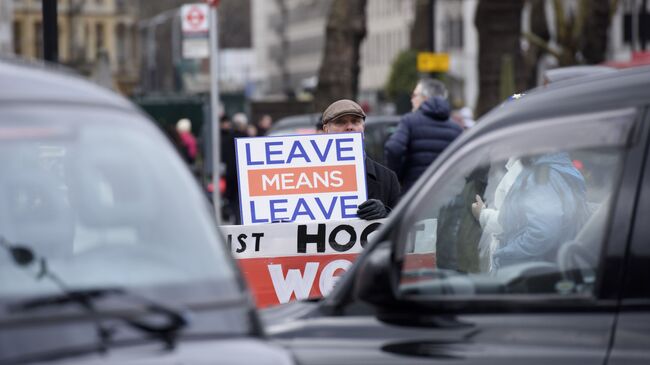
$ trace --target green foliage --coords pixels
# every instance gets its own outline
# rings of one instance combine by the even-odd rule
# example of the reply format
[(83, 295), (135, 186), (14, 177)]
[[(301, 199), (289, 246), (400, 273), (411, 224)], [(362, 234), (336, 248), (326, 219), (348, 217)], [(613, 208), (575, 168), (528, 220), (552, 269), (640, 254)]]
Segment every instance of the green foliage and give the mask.
[(410, 101), (410, 95), (418, 81), (417, 62), (417, 50), (406, 50), (399, 53), (392, 63), (390, 74), (385, 89), (388, 99), (397, 104), (401, 104), (405, 98)]

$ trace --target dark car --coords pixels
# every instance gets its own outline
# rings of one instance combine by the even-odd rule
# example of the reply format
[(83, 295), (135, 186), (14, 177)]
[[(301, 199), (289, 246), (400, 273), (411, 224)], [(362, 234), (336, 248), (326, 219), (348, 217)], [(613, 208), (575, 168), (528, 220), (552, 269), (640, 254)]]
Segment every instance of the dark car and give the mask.
[(316, 133), (316, 125), (320, 117), (320, 113), (314, 113), (310, 114), (303, 114), (290, 116), (282, 118), (275, 122), (268, 131), (266, 135), (272, 136), (285, 135), (308, 134)]
[[(650, 67), (602, 74), (550, 85), (496, 108), (448, 148), (401, 201), (383, 227), (328, 297), (318, 301), (291, 303), (262, 312), (270, 336), (293, 351), (301, 364), (444, 364), (650, 364), (650, 210)], [(479, 211), (478, 196), (487, 204)]]
[[(400, 116), (388, 115), (371, 115), (366, 118), (364, 136), (365, 152), (375, 161), (385, 164), (384, 160), (384, 145), (386, 141), (390, 136), (395, 131), (400, 120)], [(266, 135), (280, 135), (311, 134), (316, 133), (316, 126), (321, 115), (317, 113), (315, 114), (307, 114), (288, 117), (278, 120), (269, 131)]]
[(44, 64), (24, 65), (22, 60), (0, 60), (0, 167), (0, 364), (54, 363), (61, 364), (195, 364), (199, 363), (258, 364), (293, 364), (286, 350), (267, 343), (243, 280), (216, 226), (207, 201), (184, 163), (160, 130), (126, 99), (63, 71), (50, 70)]

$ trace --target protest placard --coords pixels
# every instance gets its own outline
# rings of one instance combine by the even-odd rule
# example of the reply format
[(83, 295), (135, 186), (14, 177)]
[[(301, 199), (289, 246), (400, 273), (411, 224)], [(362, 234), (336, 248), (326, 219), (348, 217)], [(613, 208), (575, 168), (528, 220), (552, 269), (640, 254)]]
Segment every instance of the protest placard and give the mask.
[(339, 133), (335, 134), (324, 134), (246, 138), (237, 138), (236, 149), (242, 223), (243, 225), (277, 222), (299, 222), (337, 220), (355, 218), (358, 205), (367, 199), (367, 194), (362, 133)]
[(346, 271), (384, 220), (370, 221), (354, 219), (342, 221), (264, 224), (243, 226), (233, 225), (221, 227), (232, 253), (238, 262), (259, 307), (264, 307), (296, 300), (325, 296), (331, 291), (339, 277)]

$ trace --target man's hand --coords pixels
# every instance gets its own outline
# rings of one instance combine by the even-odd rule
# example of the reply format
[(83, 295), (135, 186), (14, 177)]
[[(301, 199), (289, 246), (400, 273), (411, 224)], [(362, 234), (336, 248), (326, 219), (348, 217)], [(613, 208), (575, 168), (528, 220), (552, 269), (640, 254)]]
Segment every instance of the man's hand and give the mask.
[(479, 195), (475, 195), (475, 201), (472, 205), (471, 207), (472, 213), (476, 220), (479, 220), (481, 211), (484, 207), (485, 209), (485, 205), (484, 203)]
[(388, 215), (388, 211), (384, 205), (380, 200), (374, 199), (370, 199), (358, 206), (357, 215), (360, 218), (366, 220), (373, 220), (377, 219), (384, 218)]

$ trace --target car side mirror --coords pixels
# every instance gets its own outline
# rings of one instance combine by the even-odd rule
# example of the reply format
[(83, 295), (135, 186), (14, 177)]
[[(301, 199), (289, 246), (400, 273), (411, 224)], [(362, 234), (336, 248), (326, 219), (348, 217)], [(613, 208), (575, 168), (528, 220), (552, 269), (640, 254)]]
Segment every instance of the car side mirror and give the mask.
[(394, 290), (395, 286), (393, 282), (395, 280), (394, 269), (391, 260), (391, 244), (387, 240), (378, 244), (368, 255), (362, 263), (356, 276), (354, 284), (354, 296), (365, 302), (372, 304), (379, 307), (386, 307), (397, 302)]

